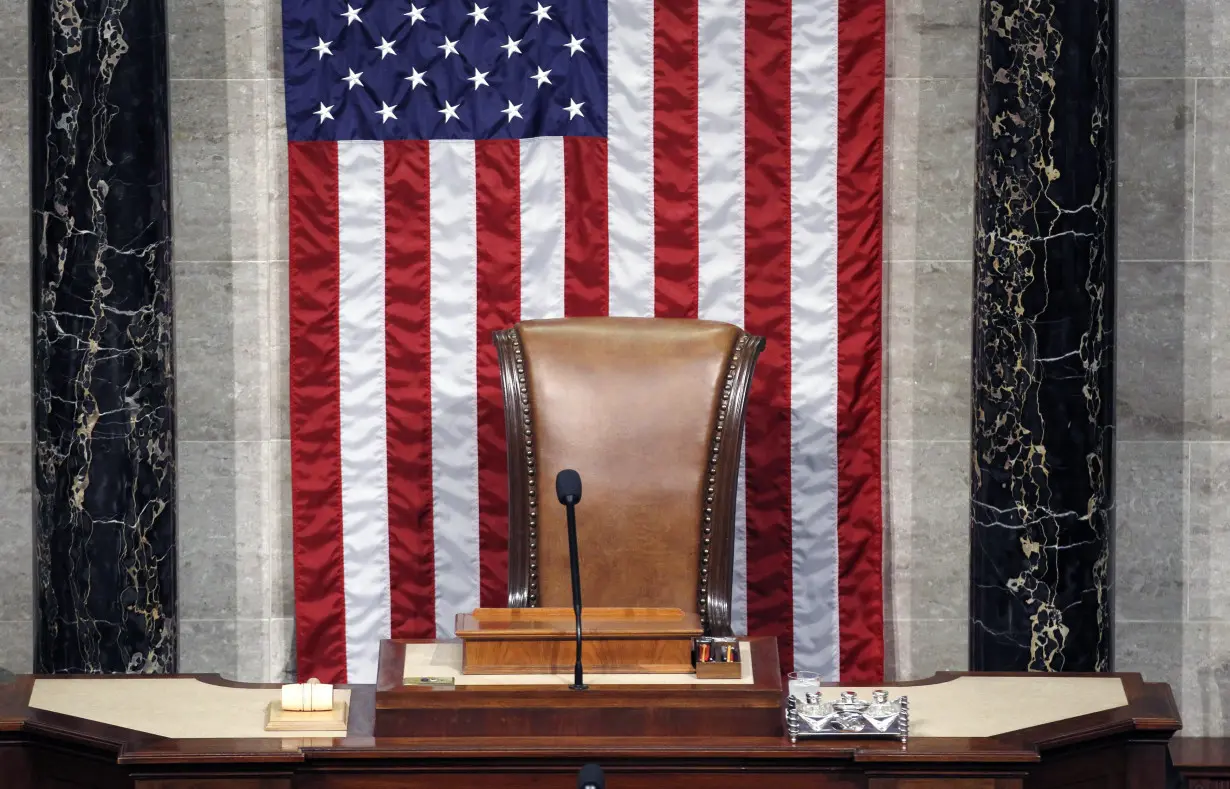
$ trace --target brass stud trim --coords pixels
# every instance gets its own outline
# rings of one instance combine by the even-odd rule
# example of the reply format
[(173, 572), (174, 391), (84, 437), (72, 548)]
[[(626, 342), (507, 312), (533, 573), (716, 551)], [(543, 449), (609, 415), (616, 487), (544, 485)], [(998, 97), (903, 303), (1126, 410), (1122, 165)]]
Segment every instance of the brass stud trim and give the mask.
[(738, 368), (738, 362), (747, 344), (749, 336), (745, 334), (739, 337), (731, 357), (723, 388), (712, 440), (713, 451), (710, 455), (706, 477), (707, 483), (704, 509), (701, 526), (704, 535), (700, 560), (700, 580), (698, 592), (698, 607), (702, 620), (702, 625), (708, 630), (708, 622), (707, 592), (708, 588), (712, 514), (715, 495), (717, 468), (723, 436), (733, 389), (735, 374)]
[(528, 516), (527, 520), (529, 553), (529, 574), (528, 599), (530, 607), (536, 607), (538, 602), (537, 543), (537, 479), (531, 411), (526, 383), (524, 357), (518, 334), (515, 329), (510, 333), (515, 361), (516, 377), (521, 390), (519, 394), (523, 424), (528, 501)]

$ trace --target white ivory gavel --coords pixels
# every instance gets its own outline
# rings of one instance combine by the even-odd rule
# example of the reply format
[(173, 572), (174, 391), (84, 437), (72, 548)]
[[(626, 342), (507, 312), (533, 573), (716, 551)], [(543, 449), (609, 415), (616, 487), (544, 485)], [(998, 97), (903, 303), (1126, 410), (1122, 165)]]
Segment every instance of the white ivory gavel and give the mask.
[(281, 689), (282, 695), (282, 709), (286, 711), (328, 711), (333, 709), (333, 684), (321, 684), (318, 679), (313, 678), (304, 683), (296, 683), (283, 685)]

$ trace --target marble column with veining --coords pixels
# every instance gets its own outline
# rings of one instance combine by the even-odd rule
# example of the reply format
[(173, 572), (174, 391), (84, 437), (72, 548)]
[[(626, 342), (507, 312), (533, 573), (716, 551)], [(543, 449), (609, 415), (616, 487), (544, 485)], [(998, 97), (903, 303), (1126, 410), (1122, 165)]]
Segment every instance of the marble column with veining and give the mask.
[(164, 673), (176, 669), (176, 527), (171, 269), (171, 215), (166, 14), (164, 0), (30, 0), (30, 101), (35, 588), (35, 669), (55, 673)]
[(1115, 3), (1109, 0), (982, 0), (979, 67), (973, 328), (970, 665), (971, 670), (1108, 671), (1112, 660), (1113, 441), (1114, 421)]

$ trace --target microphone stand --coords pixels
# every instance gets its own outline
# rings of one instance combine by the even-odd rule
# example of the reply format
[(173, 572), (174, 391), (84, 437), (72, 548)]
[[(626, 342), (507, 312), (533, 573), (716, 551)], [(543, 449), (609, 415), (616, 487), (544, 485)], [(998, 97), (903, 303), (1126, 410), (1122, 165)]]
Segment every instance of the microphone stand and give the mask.
[(566, 505), (567, 524), (569, 544), (573, 603), (576, 625), (576, 655), (574, 669), (574, 682), (569, 689), (584, 690), (588, 688), (583, 682), (582, 655), (582, 609), (575, 513), (575, 504), (569, 495)]

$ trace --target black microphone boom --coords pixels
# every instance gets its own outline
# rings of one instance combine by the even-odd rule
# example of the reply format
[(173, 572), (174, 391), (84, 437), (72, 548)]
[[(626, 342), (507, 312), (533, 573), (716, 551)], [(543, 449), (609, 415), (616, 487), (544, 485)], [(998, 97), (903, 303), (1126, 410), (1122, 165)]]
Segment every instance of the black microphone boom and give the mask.
[(582, 610), (575, 514), (575, 505), (581, 500), (581, 480), (579, 475), (574, 469), (564, 469), (558, 473), (556, 480), (557, 497), (566, 507), (573, 604), (576, 623), (576, 658), (574, 668), (574, 683), (571, 688), (577, 690), (587, 689), (583, 682), (582, 659)]

